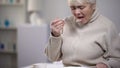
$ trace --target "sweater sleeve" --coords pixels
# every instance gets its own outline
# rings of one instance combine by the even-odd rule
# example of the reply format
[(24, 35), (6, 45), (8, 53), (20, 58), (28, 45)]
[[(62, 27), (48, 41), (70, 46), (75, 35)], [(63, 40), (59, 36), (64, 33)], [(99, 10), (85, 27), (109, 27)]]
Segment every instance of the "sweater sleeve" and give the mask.
[(61, 60), (61, 57), (62, 53), (61, 52), (62, 40), (61, 36), (59, 37), (55, 37), (51, 36), (48, 43), (46, 49), (45, 47), (45, 52), (49, 60), (53, 62), (53, 61), (57, 61)]
[(120, 38), (119, 34), (116, 29), (115, 26), (111, 26), (108, 30), (108, 32), (106, 38), (107, 52), (104, 56), (107, 60), (107, 62), (102, 62), (106, 64), (107, 64), (109, 68), (120, 68)]

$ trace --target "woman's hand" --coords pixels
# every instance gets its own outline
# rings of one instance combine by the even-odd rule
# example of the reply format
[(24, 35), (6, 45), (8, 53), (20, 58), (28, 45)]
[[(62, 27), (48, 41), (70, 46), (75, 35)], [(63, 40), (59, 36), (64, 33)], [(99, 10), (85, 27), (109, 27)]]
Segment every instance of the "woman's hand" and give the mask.
[(109, 67), (105, 64), (103, 63), (99, 63), (95, 66), (98, 68), (107, 68)]
[(51, 28), (51, 32), (53, 36), (58, 37), (61, 35), (61, 30), (62, 32), (65, 22), (64, 24), (64, 20), (60, 19), (56, 19), (52, 21)]

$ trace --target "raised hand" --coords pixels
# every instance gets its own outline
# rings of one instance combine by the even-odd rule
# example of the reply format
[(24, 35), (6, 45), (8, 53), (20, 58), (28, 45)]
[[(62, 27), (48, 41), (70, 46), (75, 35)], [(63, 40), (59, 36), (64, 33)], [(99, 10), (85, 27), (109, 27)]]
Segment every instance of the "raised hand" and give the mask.
[(60, 19), (56, 19), (52, 21), (51, 26), (51, 32), (53, 36), (58, 37), (61, 35), (61, 31), (62, 31), (65, 23), (64, 20)]

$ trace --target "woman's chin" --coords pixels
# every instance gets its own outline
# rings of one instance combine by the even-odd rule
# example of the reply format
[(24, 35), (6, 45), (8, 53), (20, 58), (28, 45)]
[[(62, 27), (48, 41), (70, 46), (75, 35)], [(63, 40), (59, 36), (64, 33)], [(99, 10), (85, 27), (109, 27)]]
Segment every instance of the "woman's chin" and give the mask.
[(81, 19), (78, 19), (76, 20), (77, 26), (82, 27), (87, 23), (86, 21)]

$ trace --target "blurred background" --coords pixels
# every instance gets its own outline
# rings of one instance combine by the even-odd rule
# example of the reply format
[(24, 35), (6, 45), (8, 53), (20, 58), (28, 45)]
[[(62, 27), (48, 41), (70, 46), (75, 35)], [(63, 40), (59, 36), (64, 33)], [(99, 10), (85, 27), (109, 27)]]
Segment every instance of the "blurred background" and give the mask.
[[(0, 0), (0, 68), (18, 68), (30, 65), (36, 63), (49, 63), (49, 61), (45, 55), (44, 53), (44, 49), (46, 46), (49, 36), (50, 30), (49, 25), (51, 21), (52, 20), (56, 18), (60, 18), (62, 19), (71, 15), (71, 12), (67, 4), (67, 0)], [(110, 19), (115, 23), (116, 27), (120, 33), (120, 30), (120, 8), (120, 0), (97, 0), (97, 5), (98, 9), (102, 14)]]

